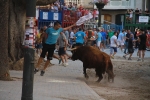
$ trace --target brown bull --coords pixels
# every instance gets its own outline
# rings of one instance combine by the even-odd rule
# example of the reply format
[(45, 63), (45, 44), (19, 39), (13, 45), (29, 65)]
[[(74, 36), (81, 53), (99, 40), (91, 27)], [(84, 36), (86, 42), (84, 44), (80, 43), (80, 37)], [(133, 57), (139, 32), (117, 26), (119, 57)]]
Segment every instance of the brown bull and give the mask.
[(91, 46), (81, 46), (83, 47), (79, 47), (73, 50), (72, 55), (72, 60), (81, 60), (83, 63), (83, 71), (86, 78), (88, 78), (88, 75), (86, 73), (86, 68), (95, 68), (96, 74), (96, 75), (100, 78), (96, 81), (99, 82), (101, 81), (103, 77), (102, 74), (105, 74), (105, 72), (108, 73), (108, 81), (111, 77), (112, 80), (114, 80), (113, 67), (113, 66), (110, 59), (109, 55), (108, 55), (105, 53), (100, 51), (96, 48)]

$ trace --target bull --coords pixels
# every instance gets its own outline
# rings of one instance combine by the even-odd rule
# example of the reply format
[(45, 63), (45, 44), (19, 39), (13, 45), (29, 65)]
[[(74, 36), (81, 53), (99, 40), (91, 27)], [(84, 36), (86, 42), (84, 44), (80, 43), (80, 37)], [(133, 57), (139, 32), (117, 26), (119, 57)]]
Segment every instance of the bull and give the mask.
[(97, 76), (99, 77), (97, 81), (98, 82), (99, 82), (103, 79), (103, 75), (101, 74), (105, 74), (105, 71), (108, 75), (108, 80), (109, 82), (111, 78), (113, 82), (114, 81), (114, 77), (113, 68), (112, 61), (111, 63), (110, 57), (109, 55), (103, 52), (99, 51), (100, 50), (96, 48), (91, 46), (83, 46), (73, 49), (72, 50), (72, 55), (71, 59), (74, 60), (72, 61), (79, 60), (83, 62), (83, 73), (86, 79), (87, 78), (89, 77), (86, 72), (86, 69), (89, 68), (95, 68), (96, 73), (96, 77)]

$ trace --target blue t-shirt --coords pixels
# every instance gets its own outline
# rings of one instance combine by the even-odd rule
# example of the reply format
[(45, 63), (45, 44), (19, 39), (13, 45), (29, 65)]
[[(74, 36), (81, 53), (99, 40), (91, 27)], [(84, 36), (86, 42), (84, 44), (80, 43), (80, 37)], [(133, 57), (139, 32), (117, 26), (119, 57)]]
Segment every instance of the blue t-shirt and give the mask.
[(123, 40), (125, 35), (121, 32), (120, 34), (119, 32), (118, 39), (119, 40), (121, 40), (119, 41)]
[(56, 30), (53, 28), (48, 28), (46, 31), (46, 32), (48, 35), (48, 36), (45, 43), (48, 44), (56, 44), (58, 38), (60, 34), (60, 32), (64, 31), (62, 30), (64, 29), (60, 28), (57, 30)]
[(106, 32), (101, 32), (102, 38), (102, 40), (106, 40)]
[(98, 38), (97, 36), (97, 41), (102, 41), (102, 37), (101, 32), (98, 32), (97, 34)]
[(82, 43), (83, 45), (84, 41), (84, 37), (86, 36), (84, 32), (80, 31), (78, 31), (75, 35), (76, 39), (76, 43)]

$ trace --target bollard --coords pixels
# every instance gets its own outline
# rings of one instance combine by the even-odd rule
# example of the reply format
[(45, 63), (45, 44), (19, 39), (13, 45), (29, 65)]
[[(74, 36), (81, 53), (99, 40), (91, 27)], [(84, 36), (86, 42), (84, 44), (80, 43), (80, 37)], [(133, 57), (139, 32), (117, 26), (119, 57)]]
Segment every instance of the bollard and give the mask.
[(24, 59), (23, 74), (22, 91), (22, 93), (21, 100), (33, 100), (33, 90), (34, 74), (34, 58), (35, 54), (34, 45), (35, 27), (35, 18), (34, 20), (36, 13), (36, 0), (25, 0), (26, 2), (25, 1), (26, 7), (26, 19), (27, 17), (26, 21), (25, 34), (23, 45), (24, 45)]

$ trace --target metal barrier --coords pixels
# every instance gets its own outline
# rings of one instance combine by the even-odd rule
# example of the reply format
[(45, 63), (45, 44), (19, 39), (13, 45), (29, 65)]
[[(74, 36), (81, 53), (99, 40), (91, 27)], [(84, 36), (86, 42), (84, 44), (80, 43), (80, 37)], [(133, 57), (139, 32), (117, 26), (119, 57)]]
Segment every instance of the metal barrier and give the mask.
[(106, 30), (114, 29), (115, 31), (120, 30), (120, 32), (123, 28), (123, 26), (121, 25), (109, 24), (103, 24), (103, 28)]

